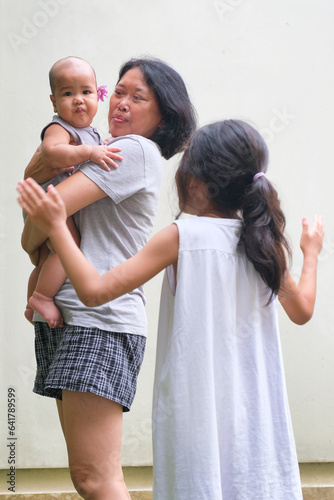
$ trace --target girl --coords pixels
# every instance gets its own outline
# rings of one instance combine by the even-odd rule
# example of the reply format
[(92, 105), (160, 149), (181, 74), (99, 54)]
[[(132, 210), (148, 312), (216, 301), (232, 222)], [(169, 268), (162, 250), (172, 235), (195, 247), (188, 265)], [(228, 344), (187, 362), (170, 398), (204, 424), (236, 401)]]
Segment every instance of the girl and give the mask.
[(317, 259), (322, 246), (324, 232), (322, 218), (316, 216), (311, 230), (304, 218), (301, 245), (304, 261), (299, 284), (295, 283), (287, 268), (286, 257), (291, 252), (284, 236), (285, 219), (274, 188), (265, 175), (268, 159), (267, 148), (261, 136), (249, 125), (241, 121), (229, 120), (205, 126), (194, 134), (178, 168), (176, 179), (181, 211), (197, 216), (177, 221), (159, 233), (134, 257), (101, 275), (87, 261), (75, 244), (66, 226), (66, 213), (57, 192), (51, 188), (47, 195), (30, 179), (19, 182), (20, 202), (35, 223), (49, 236), (80, 299), (86, 304), (93, 307), (120, 296), (145, 282), (167, 266), (162, 292), (155, 379), (153, 414), (154, 460), (154, 498), (161, 500), (226, 500), (302, 500), (302, 494), (285, 384), (277, 323), (277, 297), (291, 320), (302, 325), (311, 318), (315, 304)]

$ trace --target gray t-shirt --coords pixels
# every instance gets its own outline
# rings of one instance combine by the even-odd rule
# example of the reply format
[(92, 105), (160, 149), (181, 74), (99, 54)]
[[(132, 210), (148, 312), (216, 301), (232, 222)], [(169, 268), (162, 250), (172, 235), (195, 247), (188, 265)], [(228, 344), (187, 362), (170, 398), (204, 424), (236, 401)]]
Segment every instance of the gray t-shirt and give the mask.
[[(114, 139), (109, 143), (121, 148), (123, 160), (119, 163), (119, 167), (108, 172), (96, 164), (88, 163), (81, 166), (80, 170), (106, 193), (106, 197), (82, 209), (73, 216), (81, 235), (81, 249), (86, 257), (101, 274), (137, 253), (147, 241), (154, 223), (162, 181), (163, 163), (159, 149), (155, 143), (140, 136), (130, 135)], [(113, 301), (95, 308), (88, 308), (82, 304), (68, 279), (67, 278), (54, 300), (60, 309), (67, 324), (86, 327), (93, 327), (112, 332), (122, 332), (146, 336), (145, 298), (141, 287)]]

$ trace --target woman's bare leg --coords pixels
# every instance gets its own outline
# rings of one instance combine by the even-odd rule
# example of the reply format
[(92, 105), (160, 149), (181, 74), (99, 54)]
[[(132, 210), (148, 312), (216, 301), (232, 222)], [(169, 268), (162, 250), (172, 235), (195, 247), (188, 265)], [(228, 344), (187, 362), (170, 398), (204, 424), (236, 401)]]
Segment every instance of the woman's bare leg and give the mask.
[(57, 407), (59, 419), (64, 436), (65, 438), (64, 421), (63, 412), (62, 401), (57, 399), (56, 400)]
[(79, 493), (86, 500), (131, 500), (125, 484), (121, 464), (121, 444), (123, 415), (122, 406), (117, 403), (91, 393), (87, 393), (71, 391), (63, 391), (63, 401), (58, 406), (67, 445), (70, 471), (73, 483)]

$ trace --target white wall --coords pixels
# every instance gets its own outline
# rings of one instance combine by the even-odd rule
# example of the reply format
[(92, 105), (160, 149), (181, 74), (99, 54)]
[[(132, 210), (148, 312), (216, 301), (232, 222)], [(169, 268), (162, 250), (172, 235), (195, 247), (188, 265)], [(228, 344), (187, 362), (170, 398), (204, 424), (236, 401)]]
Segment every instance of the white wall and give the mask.
[[(176, 68), (184, 77), (199, 115), (200, 125), (218, 119), (236, 117), (250, 120), (262, 131), (270, 146), (271, 156), (269, 176), (277, 185), (288, 220), (288, 231), (294, 246), (294, 272), (298, 273), (301, 262), (299, 243), (302, 216), (323, 213), (326, 219), (326, 240), (319, 267), (319, 288), (316, 312), (311, 322), (305, 327), (296, 327), (281, 315), (281, 331), (292, 416), (300, 461), (333, 461), (334, 405), (332, 388), (334, 379), (332, 282), (334, 277), (334, 242), (332, 215), (333, 157), (332, 120), (334, 109), (333, 27), (334, 3), (324, 0), (183, 0), (101, 0), (94, 2), (87, 0), (0, 0), (1, 43), (1, 154), (0, 271), (1, 342), (0, 433), (0, 468), (8, 468), (6, 408), (8, 387), (14, 387), (17, 395), (16, 424), (16, 467), (49, 467), (66, 465), (65, 448), (57, 420), (54, 401), (38, 397), (31, 392), (34, 374), (33, 330), (23, 317), (27, 278), (31, 269), (28, 258), (20, 248), (21, 214), (16, 201), (15, 186), (38, 143), (40, 131), (53, 113), (49, 100), (48, 73), (50, 66), (61, 57), (74, 54), (85, 58), (95, 67), (99, 84), (107, 84), (112, 90), (120, 64), (132, 56), (148, 54), (160, 57)], [(150, 413), (155, 342), (160, 280), (159, 276), (147, 285), (149, 326), (148, 348), (133, 409), (125, 418), (124, 443), (124, 465), (151, 464)], [(166, 162), (166, 179), (156, 229), (169, 223), (175, 213), (172, 180), (176, 159)], [(95, 125), (107, 134), (107, 103), (101, 103)]]

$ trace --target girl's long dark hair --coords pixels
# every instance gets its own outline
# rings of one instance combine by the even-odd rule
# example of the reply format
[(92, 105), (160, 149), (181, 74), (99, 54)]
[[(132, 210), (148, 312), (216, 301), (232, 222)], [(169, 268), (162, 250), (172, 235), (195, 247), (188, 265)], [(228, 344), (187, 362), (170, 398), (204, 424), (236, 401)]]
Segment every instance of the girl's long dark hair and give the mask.
[(284, 235), (285, 225), (285, 217), (281, 209), (276, 190), (265, 175), (253, 180), (255, 173), (266, 172), (268, 160), (268, 149), (261, 135), (247, 123), (237, 120), (227, 120), (208, 125), (198, 130), (192, 137), (180, 163), (176, 176), (181, 212), (187, 206), (189, 195), (189, 183), (192, 178), (198, 179), (206, 185), (208, 197), (214, 208), (226, 214), (239, 211), (242, 221), (242, 228), (239, 245), (244, 248), (246, 255), (274, 295), (279, 292), (287, 264), (286, 257), (291, 255), (290, 247)]

